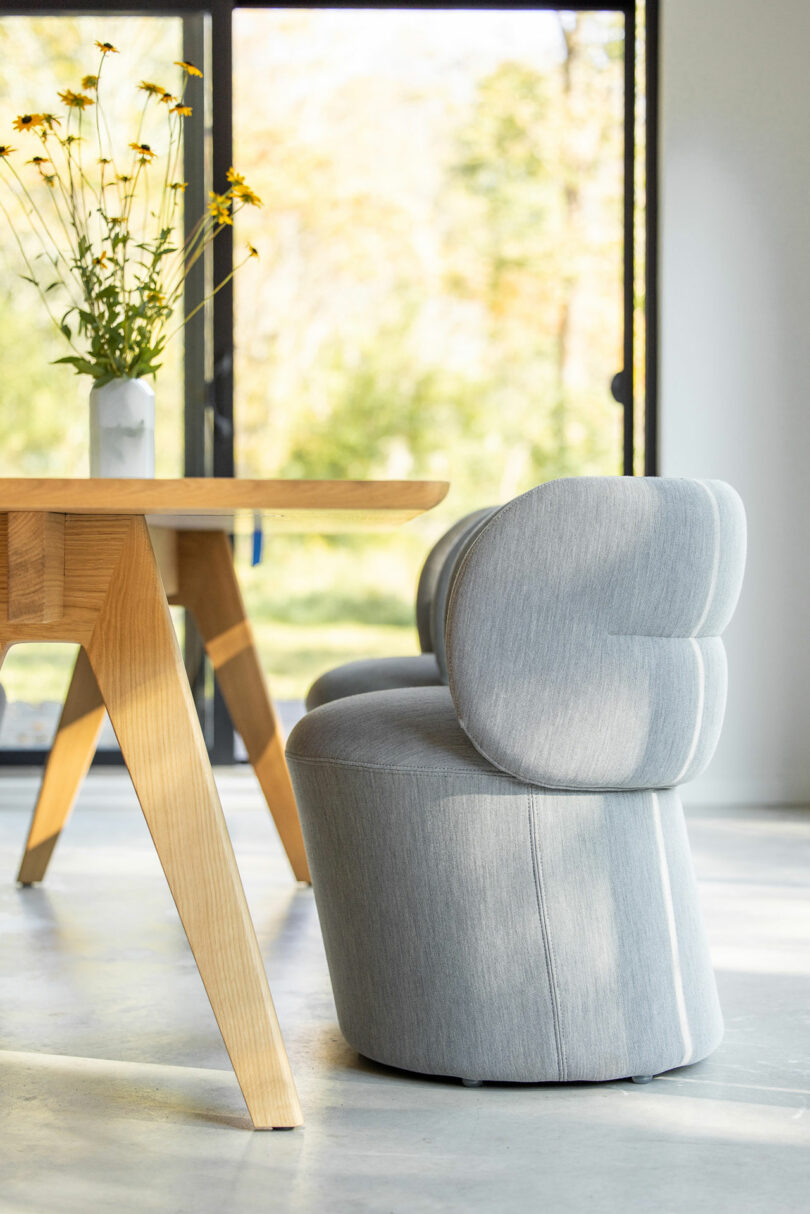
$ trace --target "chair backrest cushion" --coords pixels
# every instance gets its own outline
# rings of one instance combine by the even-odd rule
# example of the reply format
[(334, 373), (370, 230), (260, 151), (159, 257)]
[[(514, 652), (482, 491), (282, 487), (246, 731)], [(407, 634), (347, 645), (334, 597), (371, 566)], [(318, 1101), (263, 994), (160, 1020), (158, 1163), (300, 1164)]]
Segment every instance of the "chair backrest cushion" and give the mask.
[(548, 787), (579, 789), (659, 788), (674, 785), (698, 775), (712, 756), (718, 738), (726, 699), (726, 657), (720, 636), (734, 611), (742, 580), (746, 538), (744, 509), (736, 492), (723, 482), (656, 478), (605, 477), (558, 480), (539, 486), (498, 510), (478, 533), (457, 566), (448, 605), (445, 636), (449, 684), (460, 722), (476, 748), (497, 767), (524, 781)]
[[(428, 553), (421, 570), (417, 586), (415, 614), (420, 648), (422, 652), (435, 652), (434, 623), (433, 607), (437, 588), (442, 571), (449, 554), (453, 552), (453, 561), (457, 544), (488, 510), (477, 510), (461, 518), (447, 531), (441, 536)], [(442, 625), (440, 639), (443, 649), (443, 624), (445, 603), (442, 609)]]
[(455, 576), (467, 550), (481, 529), (498, 508), (492, 507), (477, 512), (467, 518), (467, 526), (456, 538), (445, 558), (438, 580), (431, 609), (431, 631), (433, 639), (433, 650), (442, 683), (448, 684), (448, 672), (445, 645), (445, 630), (447, 607)]

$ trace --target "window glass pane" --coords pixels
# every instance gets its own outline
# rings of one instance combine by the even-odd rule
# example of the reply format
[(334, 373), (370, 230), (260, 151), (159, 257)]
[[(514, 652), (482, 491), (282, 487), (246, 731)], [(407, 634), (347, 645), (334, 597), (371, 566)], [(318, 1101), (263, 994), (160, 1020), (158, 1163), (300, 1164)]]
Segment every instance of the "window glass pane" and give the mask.
[[(159, 82), (173, 92), (182, 75), (173, 61), (182, 59), (182, 21), (179, 17), (88, 17), (0, 17), (0, 141), (17, 149), (10, 162), (18, 170), (41, 211), (48, 232), (65, 248), (45, 187), (30, 159), (46, 153), (33, 132), (12, 129), (17, 115), (47, 112), (64, 115), (57, 93), (67, 88), (82, 93), (82, 78), (98, 73), (100, 57), (94, 40), (110, 41), (121, 53), (109, 56), (103, 70), (104, 107), (115, 147), (126, 155), (128, 141), (152, 142), (159, 154), (166, 131), (148, 119), (138, 133), (145, 94), (136, 87), (142, 80)], [(54, 361), (71, 352), (52, 322), (35, 288), (20, 277), (26, 271), (7, 219), (2, 215), (0, 232), (0, 361), (3, 371), (0, 416), (0, 476), (86, 476), (88, 472), (88, 399), (91, 380)], [(47, 745), (66, 686), (75, 650), (66, 646), (20, 646), (12, 650), (3, 667), (2, 682), (10, 700), (1, 735), (4, 747)], [(183, 341), (180, 333), (168, 346), (156, 383), (156, 473), (164, 477), (183, 474)], [(89, 178), (95, 182), (98, 154), (94, 105), (83, 116), (83, 162)], [(0, 197), (15, 220), (28, 257), (36, 257), (41, 247), (25, 229), (24, 217), (5, 191)], [(58, 288), (47, 295), (58, 320), (68, 305)], [(140, 197), (136, 205), (149, 206), (147, 198)]]
[(622, 412), (609, 393), (610, 380), (622, 364), (623, 16), (615, 13), (376, 10), (248, 10), (235, 13), (235, 129), (237, 165), (266, 203), (236, 220), (237, 249), (249, 239), (261, 253), (236, 279), (236, 463), (242, 475), (442, 478), (453, 483), (446, 503), (420, 523), (380, 540), (269, 539), (267, 563), (246, 580), (264, 657), (281, 695), (300, 695), (310, 677), (332, 662), (373, 653), (407, 652), (415, 647), (412, 601), (419, 562), (431, 539), (454, 518), (473, 508), (505, 500), (543, 480), (566, 474), (620, 473)]

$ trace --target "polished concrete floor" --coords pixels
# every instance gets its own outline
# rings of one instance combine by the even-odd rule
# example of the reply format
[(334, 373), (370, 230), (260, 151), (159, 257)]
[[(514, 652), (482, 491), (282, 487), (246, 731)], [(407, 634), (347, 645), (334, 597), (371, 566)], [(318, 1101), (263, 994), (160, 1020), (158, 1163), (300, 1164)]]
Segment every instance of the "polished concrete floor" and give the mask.
[(145, 1212), (252, 1214), (256, 1212), (417, 1214), (422, 1211), (567, 1212), (782, 1214), (810, 1211), (810, 810), (694, 810), (689, 823), (727, 1022), (726, 1042), (710, 1060), (640, 1087), (630, 1084), (463, 1088), (458, 1083), (426, 1080), (367, 1064), (352, 1053), (338, 1032), (311, 891), (294, 885), (249, 770), (219, 773), (222, 797), (305, 1110), (306, 1126), (291, 1133), (251, 1133), (244, 1105), (126, 775), (91, 774), (42, 888), (18, 889), (13, 880), (35, 790), (31, 775), (0, 774), (0, 1210), (5, 1214), (95, 1214)]

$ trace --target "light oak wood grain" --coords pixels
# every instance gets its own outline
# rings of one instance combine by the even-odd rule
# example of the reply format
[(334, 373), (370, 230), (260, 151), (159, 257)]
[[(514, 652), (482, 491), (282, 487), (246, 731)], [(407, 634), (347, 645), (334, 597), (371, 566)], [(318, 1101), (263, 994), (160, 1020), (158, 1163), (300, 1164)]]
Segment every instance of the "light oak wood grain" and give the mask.
[(8, 618), (8, 586), (14, 579), (19, 555), (15, 544), (8, 545), (8, 517), (0, 517), (0, 656), (13, 643), (35, 640), (65, 640), (82, 643), (111, 719), (168, 882), (254, 1125), (263, 1128), (300, 1126), (301, 1111), (265, 973), (180, 654), (145, 520), (141, 517), (68, 517), (65, 521), (65, 591), (61, 618), (50, 622)]
[(199, 970), (255, 1126), (268, 1128), (301, 1125), (300, 1107), (244, 894), (145, 522), (135, 518), (119, 557), (87, 652)]
[(78, 792), (94, 755), (105, 714), (104, 704), (94, 675), (85, 651), (80, 648), (67, 696), (44, 772), (17, 879), (22, 884), (29, 885), (43, 880), (54, 848), (73, 807)]
[[(284, 738), (258, 658), (235, 572), (230, 545), (224, 532), (165, 533), (156, 547), (154, 528), (150, 535), (163, 579), (176, 587), (168, 601), (188, 608), (194, 615), (235, 727), (241, 735), (297, 881), (311, 882), (295, 799), (284, 754)], [(27, 884), (41, 882), (93, 756), (103, 720), (103, 706), (91, 669), (80, 653), (42, 782), (17, 880)]]
[(30, 619), (48, 622), (58, 619), (62, 612), (64, 581), (64, 536), (65, 516), (60, 513), (39, 513), (27, 511), (14, 511), (8, 517), (9, 576), (8, 581), (8, 614), (10, 619)]
[(220, 517), (225, 527), (235, 512), (267, 512), (267, 527), (290, 525), (311, 531), (331, 525), (351, 529), (402, 523), (436, 506), (446, 495), (449, 483), (433, 481), (378, 481), (209, 478), (161, 479), (25, 479), (0, 479), (0, 511), (12, 511), (21, 507), (33, 511), (59, 511), (72, 514), (144, 514), (156, 519), (162, 515), (178, 517), (196, 516), (204, 523), (206, 516)]
[(283, 734), (266, 685), (236, 577), (228, 536), (220, 532), (197, 531), (178, 533), (179, 589), (173, 601), (189, 608), (194, 615), (234, 725), (242, 738), (297, 880), (309, 882), (310, 876), (296, 803), (285, 759)]

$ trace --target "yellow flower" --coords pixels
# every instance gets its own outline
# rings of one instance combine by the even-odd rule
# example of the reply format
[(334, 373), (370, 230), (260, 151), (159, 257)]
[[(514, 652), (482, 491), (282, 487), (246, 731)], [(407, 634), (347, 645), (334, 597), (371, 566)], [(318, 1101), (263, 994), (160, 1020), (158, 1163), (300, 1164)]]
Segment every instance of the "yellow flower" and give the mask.
[(103, 250), (100, 255), (94, 259), (93, 264), (102, 267), (106, 266), (107, 255), (107, 251)]
[(252, 258), (259, 258), (259, 252), (252, 244), (248, 243), (247, 248), (249, 252), (249, 256)]
[(181, 67), (188, 76), (203, 77), (203, 72), (190, 62), (184, 61), (174, 61), (176, 65)]
[(118, 174), (116, 179), (120, 182), (125, 184), (130, 182), (132, 179), (131, 175), (123, 174)]
[(43, 180), (48, 187), (54, 188), (56, 179), (56, 174), (47, 175), (49, 174), (43, 174)]
[(161, 102), (169, 105), (177, 101), (176, 97), (167, 91), (163, 93), (160, 99)]
[(99, 157), (98, 160), (98, 164), (102, 166), (106, 166), (112, 163), (111, 159), (103, 157)]
[(211, 200), (208, 208), (209, 212), (220, 225), (232, 225), (233, 221), (230, 212), (229, 205), (229, 200), (225, 194), (224, 196), (210, 191), (209, 196)]
[(48, 113), (42, 115), (44, 124), (50, 129), (52, 129), (56, 126), (61, 125), (61, 119), (55, 115)]
[(48, 158), (40, 156), (35, 156), (30, 160), (26, 163), (32, 164), (38, 167), (43, 164), (48, 163)]
[(247, 205), (259, 207), (263, 207), (263, 201), (250, 187), (245, 184), (238, 183), (233, 185), (232, 190), (234, 195), (240, 199)]
[(155, 95), (162, 96), (166, 91), (163, 86), (147, 81), (141, 81), (137, 88), (151, 95)]
[(94, 104), (93, 100), (89, 97), (82, 93), (76, 93), (69, 89), (66, 89), (59, 93), (59, 99), (69, 108), (75, 108), (82, 111), (88, 106)]
[(96, 39), (95, 45), (102, 53), (104, 55), (111, 53), (119, 53), (116, 47), (112, 44), (108, 42), (102, 42)]
[(184, 193), (187, 187), (188, 183), (185, 181), (179, 181), (170, 184), (169, 188), (174, 191)]
[(65, 137), (64, 144), (68, 146), (73, 144), (79, 142), (83, 141), (83, 138), (74, 134), (69, 134)]
[(171, 108), (171, 113), (175, 113), (183, 117), (188, 117), (192, 115), (192, 109), (190, 106), (182, 105), (176, 105)]
[(147, 293), (147, 299), (152, 302), (162, 305), (165, 303), (165, 294), (154, 290)]
[(154, 152), (148, 144), (144, 143), (131, 142), (129, 145), (140, 157), (142, 163), (148, 163), (156, 157), (157, 153)]
[(0, 144), (0, 158), (8, 158), (16, 149), (8, 145)]
[(36, 129), (34, 128), (44, 125), (45, 121), (44, 115), (40, 114), (25, 114), (17, 117), (12, 124), (15, 130), (19, 132)]
[(84, 89), (97, 89), (99, 79), (97, 75), (86, 75), (81, 82), (81, 87)]
[(227, 171), (226, 176), (227, 181), (233, 184), (241, 185), (245, 184), (244, 176), (236, 172), (232, 165)]

